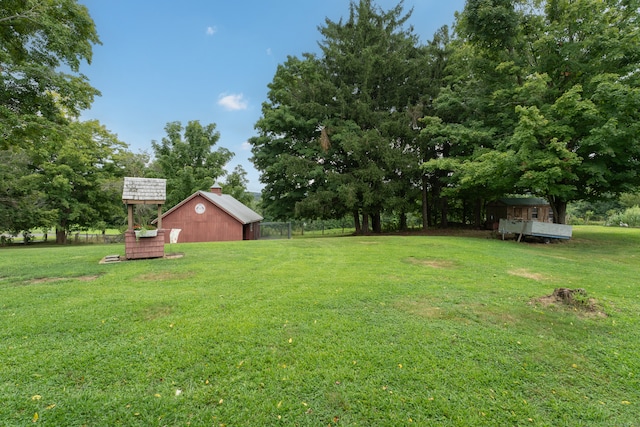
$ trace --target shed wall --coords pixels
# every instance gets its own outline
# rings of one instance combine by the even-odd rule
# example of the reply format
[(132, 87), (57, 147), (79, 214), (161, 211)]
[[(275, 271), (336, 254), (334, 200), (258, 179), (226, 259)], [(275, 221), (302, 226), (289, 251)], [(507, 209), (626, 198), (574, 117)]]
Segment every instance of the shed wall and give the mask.
[(540, 222), (550, 222), (550, 215), (549, 217), (550, 208), (547, 206), (506, 206), (507, 216), (502, 218), (509, 219), (534, 220)]
[(256, 223), (245, 224), (243, 234), (244, 232), (244, 240), (259, 240), (260, 238), (260, 223), (258, 222), (254, 222)]
[(487, 224), (497, 230), (497, 224), (500, 219), (515, 220), (532, 220), (540, 222), (553, 222), (550, 205), (537, 205), (533, 206), (529, 205), (515, 205), (493, 204), (488, 206), (487, 207)]
[[(163, 229), (181, 229), (178, 239), (178, 243), (194, 242), (227, 241), (243, 240), (243, 224), (201, 196), (196, 196), (174, 211), (163, 217)], [(206, 208), (205, 212), (201, 214), (195, 213), (195, 206), (199, 203), (204, 204)], [(165, 242), (169, 243), (169, 233), (166, 233)]]

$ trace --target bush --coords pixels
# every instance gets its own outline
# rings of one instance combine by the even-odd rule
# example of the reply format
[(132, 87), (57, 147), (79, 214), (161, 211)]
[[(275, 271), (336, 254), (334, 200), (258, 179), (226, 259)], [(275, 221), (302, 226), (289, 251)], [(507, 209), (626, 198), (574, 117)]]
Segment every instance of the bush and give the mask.
[(607, 225), (614, 226), (623, 226), (623, 224), (627, 226), (634, 227), (640, 227), (640, 206), (637, 205), (627, 209), (621, 213), (616, 213), (610, 216), (607, 221)]

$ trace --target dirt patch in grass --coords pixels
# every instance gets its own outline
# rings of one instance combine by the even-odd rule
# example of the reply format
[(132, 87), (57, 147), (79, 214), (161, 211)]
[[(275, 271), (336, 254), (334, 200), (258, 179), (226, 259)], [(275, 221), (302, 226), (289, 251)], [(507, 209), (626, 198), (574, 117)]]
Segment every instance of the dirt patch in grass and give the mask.
[(82, 281), (91, 281), (95, 280), (100, 276), (96, 275), (88, 275), (86, 276), (82, 276), (74, 278), (74, 279)]
[(177, 259), (185, 257), (183, 252), (174, 252), (172, 253), (166, 253), (164, 257), (164, 259)]
[(52, 283), (67, 280), (77, 280), (87, 282), (95, 280), (100, 277), (97, 275), (85, 275), (87, 276), (67, 277), (54, 277), (34, 279), (26, 282), (26, 284), (39, 284)]
[(157, 272), (149, 273), (138, 276), (138, 279), (144, 281), (160, 281), (178, 279), (182, 280), (183, 279), (187, 279), (193, 276), (193, 273), (187, 273), (189, 272), (181, 273), (176, 273), (168, 271), (163, 272)]
[(498, 309), (490, 309), (485, 306), (480, 307), (476, 307), (476, 313), (479, 319), (480, 319), (484, 322), (489, 322), (495, 325), (513, 325), (518, 322), (518, 318), (512, 314)]
[(145, 320), (149, 321), (168, 316), (172, 313), (174, 307), (167, 305), (156, 305), (150, 306), (142, 310), (141, 315)]
[(426, 318), (435, 319), (442, 318), (444, 315), (442, 308), (434, 305), (432, 301), (426, 300), (403, 300), (394, 304), (395, 308), (410, 314)]
[(441, 259), (425, 258), (425, 259), (410, 257), (404, 260), (410, 264), (429, 267), (437, 269), (450, 269), (455, 267), (456, 265), (454, 261)]
[(459, 304), (448, 304), (442, 301), (435, 301), (431, 299), (423, 298), (425, 299), (406, 299), (396, 302), (393, 306), (398, 310), (411, 315), (431, 320), (443, 320), (467, 324), (471, 324), (480, 322), (485, 323), (490, 323), (496, 325), (514, 325), (518, 320), (512, 315), (496, 307), (489, 307), (485, 304), (481, 303)]
[(548, 278), (548, 277), (541, 274), (532, 272), (526, 269), (515, 269), (517, 270), (512, 270), (508, 271), (508, 274), (524, 278), (532, 279), (537, 281), (541, 281), (549, 279)]
[(579, 313), (584, 316), (591, 317), (609, 317), (594, 299), (589, 297), (584, 289), (556, 288), (552, 294), (532, 299), (529, 303), (532, 305), (562, 309), (566, 309)]

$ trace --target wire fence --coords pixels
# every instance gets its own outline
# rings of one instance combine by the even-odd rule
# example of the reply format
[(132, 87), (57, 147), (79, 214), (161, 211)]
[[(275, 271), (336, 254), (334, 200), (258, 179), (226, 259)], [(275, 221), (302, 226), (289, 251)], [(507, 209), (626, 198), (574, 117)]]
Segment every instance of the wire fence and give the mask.
[(351, 234), (355, 231), (354, 228), (343, 221), (290, 221), (286, 222), (261, 222), (261, 234), (260, 239), (288, 239), (304, 237), (312, 237), (335, 236)]
[(292, 227), (291, 222), (262, 222), (260, 225), (260, 239), (292, 239)]
[[(118, 243), (124, 243), (124, 233), (116, 234), (90, 233), (86, 232), (72, 232), (67, 235), (67, 244), (72, 244), (97, 243), (101, 244)], [(7, 246), (19, 244), (50, 243), (55, 243), (56, 239), (55, 233), (24, 233), (17, 235), (0, 234), (0, 246)]]

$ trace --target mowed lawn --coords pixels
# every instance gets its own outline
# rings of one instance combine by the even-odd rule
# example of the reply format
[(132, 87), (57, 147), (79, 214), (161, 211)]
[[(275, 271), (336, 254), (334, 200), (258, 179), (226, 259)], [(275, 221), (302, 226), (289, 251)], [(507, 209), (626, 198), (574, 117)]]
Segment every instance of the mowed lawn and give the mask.
[[(548, 245), (455, 236), (396, 236), (316, 238), (270, 241), (167, 245), (167, 252), (183, 252), (184, 258), (134, 261), (103, 265), (97, 262), (106, 255), (124, 253), (123, 245), (1, 248), (0, 258), (0, 425), (103, 426), (394, 426), (403, 425), (474, 426), (639, 426), (640, 418), (640, 230), (576, 226), (572, 241)], [(583, 288), (596, 304), (592, 311), (535, 302), (560, 287)]]

